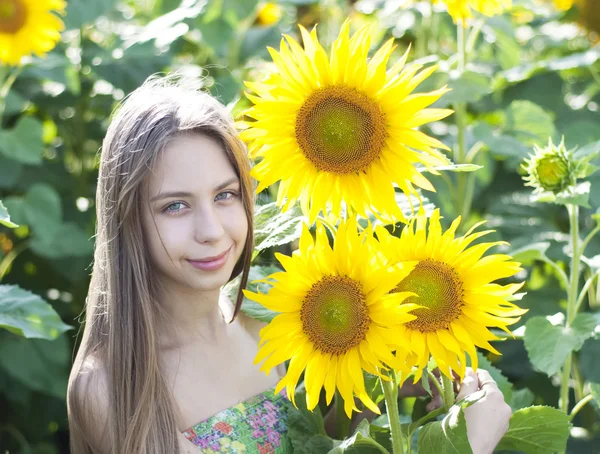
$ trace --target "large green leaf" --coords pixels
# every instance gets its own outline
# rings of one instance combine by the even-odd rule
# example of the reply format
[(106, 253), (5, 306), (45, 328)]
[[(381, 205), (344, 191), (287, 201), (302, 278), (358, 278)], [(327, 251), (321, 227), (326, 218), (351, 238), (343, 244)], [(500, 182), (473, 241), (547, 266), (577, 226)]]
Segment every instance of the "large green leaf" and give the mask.
[(49, 241), (56, 235), (60, 228), (62, 223), (62, 208), (60, 196), (52, 186), (43, 183), (33, 184), (25, 196), (23, 207), (23, 213), (28, 223), (36, 234), (40, 236), (44, 241)]
[(43, 139), (42, 141), (43, 131), (42, 123), (38, 120), (31, 117), (21, 117), (14, 128), (10, 130), (6, 130), (0, 129), (0, 152), (7, 157), (26, 164), (40, 164), (42, 161)]
[(30, 338), (54, 339), (72, 327), (64, 323), (54, 309), (39, 296), (13, 285), (0, 285), (0, 327), (5, 329), (15, 334)]
[[(297, 389), (295, 395), (296, 408), (290, 404), (288, 414), (288, 432), (292, 445), (294, 453), (303, 454), (322, 453), (320, 450), (324, 445), (328, 448), (326, 452), (333, 447), (333, 441), (328, 447), (325, 440), (321, 439), (326, 435), (324, 427), (324, 423), (322, 415), (318, 406), (313, 411), (309, 411), (306, 406), (306, 394), (304, 389)], [(319, 440), (312, 440), (311, 445), (320, 449), (313, 451), (306, 449), (308, 442), (319, 434)]]
[(93, 244), (89, 235), (74, 223), (66, 223), (61, 225), (51, 237), (47, 236), (37, 236), (32, 239), (30, 247), (37, 255), (52, 259), (56, 259), (66, 257), (81, 257), (90, 256), (93, 252)]
[[(254, 282), (256, 281), (265, 279), (269, 275), (282, 270), (278, 267), (272, 266), (265, 267), (261, 266), (254, 266), (250, 267), (247, 289), (254, 292), (267, 293), (272, 286), (266, 282)], [(247, 315), (258, 320), (265, 322), (270, 322), (277, 314), (256, 302), (244, 297), (244, 298), (241, 310)]]
[(256, 250), (260, 251), (267, 248), (289, 243), (299, 238), (302, 232), (303, 218), (299, 208), (297, 205), (282, 213), (275, 203), (269, 203), (269, 204), (258, 206), (255, 211), (255, 238)]
[(554, 408), (543, 406), (535, 406), (522, 409), (515, 412), (510, 419), (509, 429), (497, 447), (496, 450), (513, 450), (530, 454), (548, 454), (556, 452), (564, 452), (569, 435), (570, 423), (567, 415), (561, 411)]
[(85, 0), (69, 0), (67, 3), (67, 14), (65, 20), (65, 25), (67, 29), (79, 28), (87, 24), (93, 23), (97, 18), (110, 12), (114, 8), (117, 3), (117, 0), (95, 0), (92, 2)]
[(583, 345), (584, 341), (592, 336), (597, 324), (597, 319), (593, 314), (581, 313), (575, 319), (570, 327), (555, 326), (545, 317), (537, 316), (530, 319), (526, 324), (526, 329), (524, 337), (525, 346), (528, 352), (530, 360), (535, 367), (550, 376), (558, 372), (563, 365), (569, 353), (579, 350)]
[(518, 100), (511, 103), (506, 112), (506, 132), (514, 136), (521, 142), (526, 145), (542, 144), (547, 143), (549, 137), (554, 136), (555, 130), (553, 119), (550, 114), (541, 107), (527, 100)]
[(2, 154), (0, 152), (0, 188), (11, 188), (16, 185), (20, 178), (23, 168), (23, 164), (16, 160), (7, 158)]
[(354, 434), (345, 440), (329, 452), (331, 454), (340, 454), (344, 453), (349, 454), (388, 454), (388, 452), (385, 448), (372, 438), (370, 431), (370, 427), (369, 422), (364, 418), (359, 424)]
[(484, 96), (490, 93), (490, 78), (486, 75), (470, 71), (467, 71), (458, 78), (452, 79), (451, 77), (447, 85), (453, 90), (442, 97), (442, 101), (447, 103), (462, 102), (476, 102)]
[(2, 203), (2, 201), (0, 201), (0, 224), (10, 228), (14, 228), (18, 226), (18, 225), (13, 222), (11, 222), (10, 216), (7, 209), (6, 208)]
[(65, 399), (71, 353), (70, 344), (65, 336), (61, 336), (54, 340), (28, 339), (17, 337), (5, 339), (0, 343), (0, 368), (29, 388), (61, 399)]

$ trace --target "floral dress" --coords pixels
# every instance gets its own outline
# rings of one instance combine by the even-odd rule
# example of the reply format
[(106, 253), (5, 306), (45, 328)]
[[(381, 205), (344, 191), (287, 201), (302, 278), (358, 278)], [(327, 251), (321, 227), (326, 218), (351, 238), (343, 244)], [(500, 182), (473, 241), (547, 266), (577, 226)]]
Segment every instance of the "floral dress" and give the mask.
[(214, 453), (247, 454), (285, 454), (292, 453), (291, 443), (287, 435), (287, 417), (290, 404), (284, 388), (278, 395), (274, 394), (274, 387), (243, 402), (224, 410), (184, 431), (183, 435), (190, 441), (199, 448), (199, 452), (210, 454)]

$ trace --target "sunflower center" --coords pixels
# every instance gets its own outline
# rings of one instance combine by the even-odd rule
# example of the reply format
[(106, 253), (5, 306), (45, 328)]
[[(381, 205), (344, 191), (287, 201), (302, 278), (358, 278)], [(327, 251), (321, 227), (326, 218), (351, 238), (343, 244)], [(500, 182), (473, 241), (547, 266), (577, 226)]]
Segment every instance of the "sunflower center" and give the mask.
[(22, 28), (26, 21), (27, 9), (21, 0), (0, 0), (0, 33), (6, 33), (13, 34), (17, 32)]
[(300, 314), (304, 332), (317, 349), (325, 353), (342, 354), (355, 347), (365, 338), (370, 322), (365, 296), (360, 285), (356, 281), (344, 276), (326, 276), (314, 284), (305, 296)]
[(392, 292), (404, 292), (409, 291), (415, 293), (419, 296), (407, 298), (405, 303), (414, 303), (425, 307), (411, 311), (418, 318), (406, 324), (406, 327), (426, 333), (448, 328), (451, 322), (457, 319), (460, 314), (463, 303), (463, 293), (462, 284), (455, 270), (446, 264), (441, 262), (427, 259), (418, 263), (411, 273), (395, 288)]
[(569, 173), (568, 162), (560, 156), (549, 156), (540, 160), (537, 167), (537, 171), (541, 185), (548, 190), (558, 190), (562, 189), (566, 179), (568, 178)]
[(365, 171), (372, 162), (378, 158), (387, 138), (385, 117), (376, 102), (355, 89), (339, 86), (320, 89), (309, 96), (299, 111), (296, 121), (296, 138), (304, 154), (319, 170), (343, 174)]

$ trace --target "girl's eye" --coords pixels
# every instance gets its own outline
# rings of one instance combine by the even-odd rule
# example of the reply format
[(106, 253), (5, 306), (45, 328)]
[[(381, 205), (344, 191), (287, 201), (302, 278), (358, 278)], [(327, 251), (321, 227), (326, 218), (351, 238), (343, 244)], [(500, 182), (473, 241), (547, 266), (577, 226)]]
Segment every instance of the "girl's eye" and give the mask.
[(232, 199), (236, 197), (237, 197), (237, 193), (233, 191), (225, 191), (220, 193), (216, 196), (215, 200), (225, 200)]
[(180, 211), (181, 209), (182, 208), (179, 209), (173, 208), (181, 205), (181, 206), (185, 205), (181, 202), (174, 202), (166, 207), (163, 211), (163, 212), (170, 213), (176, 213)]

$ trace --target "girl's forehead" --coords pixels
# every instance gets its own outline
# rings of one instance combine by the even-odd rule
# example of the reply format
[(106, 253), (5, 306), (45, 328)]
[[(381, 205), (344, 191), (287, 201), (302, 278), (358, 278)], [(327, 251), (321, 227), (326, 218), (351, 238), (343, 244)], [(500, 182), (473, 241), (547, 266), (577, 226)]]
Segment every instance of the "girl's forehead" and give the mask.
[(148, 181), (151, 197), (160, 191), (171, 191), (184, 190), (190, 192), (200, 192), (207, 189), (211, 189), (221, 184), (225, 181), (236, 177), (236, 172), (221, 144), (214, 139), (207, 136), (197, 135), (184, 135), (176, 137), (165, 147), (156, 163)]

